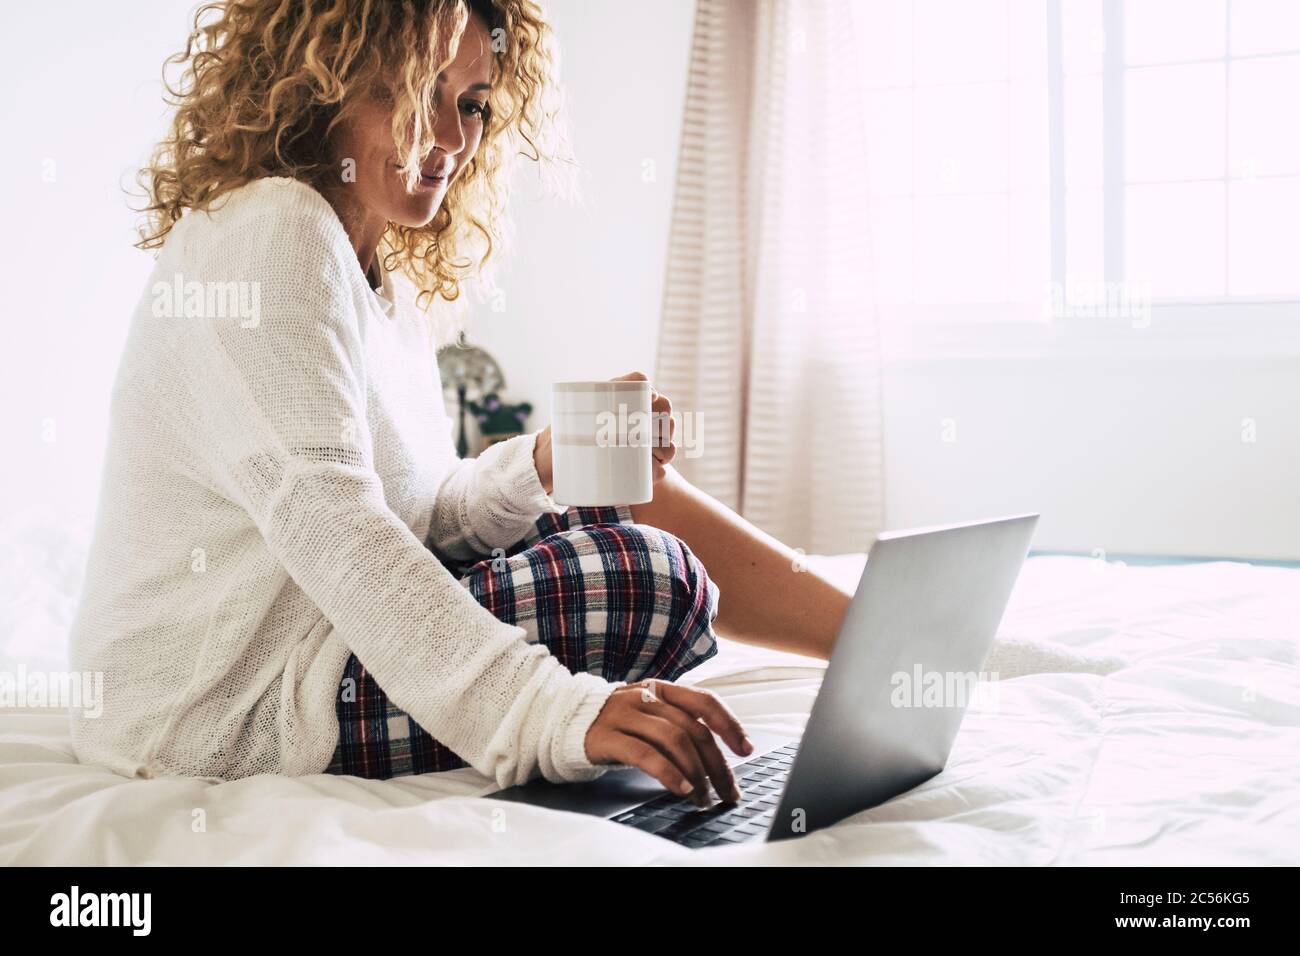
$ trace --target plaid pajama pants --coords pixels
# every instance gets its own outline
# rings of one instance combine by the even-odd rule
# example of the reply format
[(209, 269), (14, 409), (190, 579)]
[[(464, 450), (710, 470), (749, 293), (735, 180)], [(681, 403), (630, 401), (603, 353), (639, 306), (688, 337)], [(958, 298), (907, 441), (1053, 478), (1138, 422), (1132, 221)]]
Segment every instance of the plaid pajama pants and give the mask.
[[(500, 556), (462, 563), (442, 561), (483, 606), (502, 621), (520, 626), (572, 672), (586, 671), (612, 681), (634, 681), (652, 677), (673, 680), (718, 652), (712, 624), (717, 612), (718, 588), (685, 543), (667, 532), (634, 522), (629, 506), (597, 508), (572, 507), (562, 514), (544, 514), (526, 536)], [(391, 702), (354, 654), (347, 663), (340, 685), (354, 692), (340, 695), (336, 707), (340, 733), (339, 744), (326, 772), (376, 778), (459, 769), (468, 765)]]

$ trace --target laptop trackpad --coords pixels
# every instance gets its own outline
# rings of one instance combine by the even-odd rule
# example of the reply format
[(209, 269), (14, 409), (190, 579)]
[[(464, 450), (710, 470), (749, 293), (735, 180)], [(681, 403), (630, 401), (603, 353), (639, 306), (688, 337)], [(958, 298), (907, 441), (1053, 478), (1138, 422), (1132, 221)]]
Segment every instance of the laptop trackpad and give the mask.
[(489, 795), (489, 798), (526, 803), (551, 809), (590, 814), (605, 817), (611, 816), (660, 796), (668, 791), (652, 777), (637, 769), (629, 768), (609, 771), (593, 782), (558, 784), (539, 779)]

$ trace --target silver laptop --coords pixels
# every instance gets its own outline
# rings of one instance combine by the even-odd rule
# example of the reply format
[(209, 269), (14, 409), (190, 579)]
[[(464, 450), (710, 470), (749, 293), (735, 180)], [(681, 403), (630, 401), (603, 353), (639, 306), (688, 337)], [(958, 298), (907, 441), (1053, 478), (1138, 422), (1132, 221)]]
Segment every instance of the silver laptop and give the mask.
[(1028, 549), (1038, 517), (1037, 513), (949, 526), (882, 534), (873, 547), (842, 626), (802, 739), (791, 741), (750, 733), (757, 757), (734, 757), (722, 744), (742, 794), (740, 802), (716, 802), (706, 810), (667, 790), (650, 776), (633, 768), (614, 769), (593, 782), (558, 785), (540, 779), (493, 794), (492, 798), (602, 816), (690, 847), (733, 845), (758, 839), (783, 840), (822, 828), (902, 794), (939, 773), (944, 767)]

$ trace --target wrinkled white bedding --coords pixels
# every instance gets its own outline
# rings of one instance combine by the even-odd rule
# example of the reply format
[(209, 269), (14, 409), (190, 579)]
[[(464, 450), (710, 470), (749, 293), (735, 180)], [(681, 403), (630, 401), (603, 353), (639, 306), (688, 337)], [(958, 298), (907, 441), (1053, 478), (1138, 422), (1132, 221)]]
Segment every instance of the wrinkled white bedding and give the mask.
[[(1036, 557), (1027, 563), (1002, 626), (1002, 638), (1052, 642), (1128, 661), (1113, 674), (1037, 673), (1002, 681), (995, 699), (969, 712), (946, 771), (908, 794), (799, 841), (692, 852), (625, 827), (589, 817), (476, 799), (491, 786), (471, 770), (385, 782), (320, 775), (294, 779), (261, 776), (227, 784), (185, 779), (129, 780), (74, 762), (61, 714), (0, 712), (0, 864), (527, 864), (531, 863), (1166, 864), (1300, 864), (1300, 570), (1224, 563), (1130, 568), (1081, 558)], [(749, 727), (798, 736), (817, 690), (822, 667), (813, 660), (730, 644), (690, 677), (721, 694)], [(823, 559), (834, 574), (856, 581), (861, 555)]]

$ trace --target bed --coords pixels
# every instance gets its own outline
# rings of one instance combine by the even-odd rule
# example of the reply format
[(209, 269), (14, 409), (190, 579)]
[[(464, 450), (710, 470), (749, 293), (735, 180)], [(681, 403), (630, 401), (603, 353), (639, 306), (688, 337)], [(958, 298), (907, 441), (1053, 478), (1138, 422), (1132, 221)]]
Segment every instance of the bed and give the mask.
[[(477, 864), (818, 864), (1169, 865), (1300, 864), (1300, 569), (1222, 562), (1151, 565), (1042, 554), (1027, 561), (1003, 622), (999, 640), (1065, 648), (1076, 655), (1113, 662), (1101, 673), (1049, 667), (999, 681), (998, 693), (969, 711), (945, 771), (913, 791), (800, 840), (694, 852), (602, 819), (480, 799), (494, 787), (471, 770), (384, 782), (322, 775), (299, 778), (258, 777), (230, 782), (184, 779), (130, 780), (75, 762), (62, 712), (0, 710), (0, 863), (10, 865), (87, 864)], [(750, 728), (798, 737), (819, 685), (824, 666), (814, 660), (724, 642), (723, 651), (688, 678), (720, 694)], [(830, 575), (852, 583), (861, 572), (863, 555), (813, 558)]]

